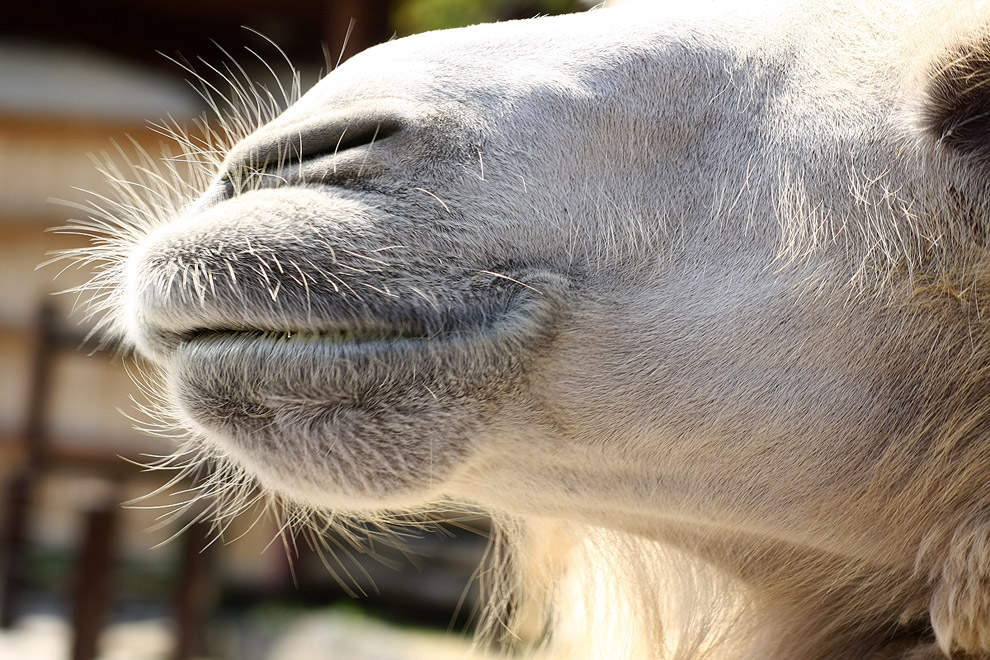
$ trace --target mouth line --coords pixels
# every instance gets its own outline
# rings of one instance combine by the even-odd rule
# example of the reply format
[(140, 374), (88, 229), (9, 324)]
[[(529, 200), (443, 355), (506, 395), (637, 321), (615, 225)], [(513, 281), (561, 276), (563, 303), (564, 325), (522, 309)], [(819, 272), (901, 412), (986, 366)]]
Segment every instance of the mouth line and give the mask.
[(253, 328), (223, 328), (199, 329), (185, 333), (180, 342), (181, 344), (192, 343), (215, 342), (227, 340), (243, 340), (265, 342), (272, 344), (343, 346), (356, 346), (385, 345), (400, 342), (421, 342), (440, 341), (459, 333), (451, 330), (428, 330), (422, 325), (407, 324), (393, 326), (379, 325), (374, 327), (342, 326), (285, 330), (269, 330)]
[(291, 322), (276, 327), (269, 324), (225, 326), (204, 326), (177, 333), (177, 347), (194, 345), (245, 344), (267, 345), (272, 347), (336, 349), (375, 352), (401, 347), (410, 348), (460, 343), (478, 337), (504, 332), (507, 320), (533, 304), (526, 301), (527, 296), (503, 294), (485, 299), (462, 300), (444, 309), (418, 310), (407, 315), (381, 309), (377, 314), (368, 309), (360, 318), (330, 318)]
[(370, 359), (391, 354), (432, 356), (466, 350), (489, 350), (484, 347), (516, 342), (535, 333), (540, 335), (549, 326), (558, 306), (556, 300), (566, 287), (565, 280), (551, 273), (540, 273), (533, 277), (540, 289), (530, 285), (469, 290), (424, 305), (396, 306), (394, 300), (347, 310), (333, 305), (279, 314), (252, 313), (248, 307), (228, 307), (164, 308), (146, 316), (143, 338), (147, 354), (164, 363), (191, 359), (206, 360), (221, 369), (220, 363), (245, 351), (257, 357), (282, 358), (295, 353), (315, 359)]

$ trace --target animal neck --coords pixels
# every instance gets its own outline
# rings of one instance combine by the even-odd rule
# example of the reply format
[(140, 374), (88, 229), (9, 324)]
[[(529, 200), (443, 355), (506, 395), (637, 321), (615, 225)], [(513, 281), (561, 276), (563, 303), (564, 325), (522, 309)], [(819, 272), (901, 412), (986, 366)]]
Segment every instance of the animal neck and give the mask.
[[(689, 525), (669, 524), (662, 531), (663, 540), (601, 527), (536, 519), (533, 527), (542, 531), (521, 548), (526, 564), (554, 567), (550, 609), (556, 614), (552, 625), (555, 657), (612, 657), (618, 648), (620, 657), (722, 660), (761, 660), (786, 657), (795, 660), (856, 657), (884, 660), (931, 637), (919, 584), (909, 576), (875, 565), (745, 534), (712, 533)], [(588, 636), (587, 621), (595, 621), (594, 636)]]

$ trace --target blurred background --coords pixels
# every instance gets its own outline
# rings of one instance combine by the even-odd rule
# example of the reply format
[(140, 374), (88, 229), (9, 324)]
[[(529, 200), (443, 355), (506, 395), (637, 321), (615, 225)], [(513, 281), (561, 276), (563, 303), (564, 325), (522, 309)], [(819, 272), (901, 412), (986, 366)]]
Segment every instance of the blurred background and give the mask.
[(288, 552), (277, 536), (277, 523), (247, 515), (224, 535), (227, 542), (208, 544), (207, 530), (197, 525), (170, 541), (189, 519), (160, 521), (161, 507), (175, 502), (175, 495), (156, 495), (129, 509), (120, 504), (156, 490), (167, 478), (131, 464), (170, 452), (170, 442), (133, 430), (129, 355), (103, 349), (88, 333), (92, 324), (73, 311), (74, 295), (52, 295), (86, 281), (90, 273), (61, 263), (36, 269), (52, 252), (86, 245), (85, 237), (47, 231), (85, 215), (72, 205), (90, 198), (79, 189), (112, 196), (96, 164), (107, 157), (133, 158), (139, 149), (161, 154), (163, 139), (148, 123), (170, 117), (185, 125), (207, 110), (180, 62), (188, 62), (214, 84), (208, 63), (222, 63), (226, 49), (254, 76), (270, 81), (271, 75), (247, 47), (289, 75), (276, 50), (247, 26), (280, 46), (309, 86), (338, 61), (378, 42), (420, 31), (584, 9), (580, 0), (86, 0), (16, 0), (4, 4), (0, 30), (0, 660), (121, 659), (341, 660), (462, 657), (479, 593), (471, 583), (486, 546), (486, 520), (478, 519), (405, 538), (406, 554), (375, 544), (373, 555), (343, 552), (336, 570), (353, 575), (346, 589), (302, 543)]

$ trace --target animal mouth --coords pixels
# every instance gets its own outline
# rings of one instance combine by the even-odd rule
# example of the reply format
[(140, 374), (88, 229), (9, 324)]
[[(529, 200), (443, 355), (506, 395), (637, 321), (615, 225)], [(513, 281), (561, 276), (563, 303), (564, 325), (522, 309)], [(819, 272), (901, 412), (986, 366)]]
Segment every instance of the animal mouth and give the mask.
[[(552, 291), (540, 284), (536, 287), (511, 277), (514, 287), (491, 287), (482, 291), (460, 291), (439, 304), (380, 309), (366, 308), (351, 314), (340, 313), (323, 318), (300, 318), (279, 323), (260, 317), (251, 320), (251, 312), (245, 309), (239, 322), (231, 324), (223, 313), (217, 313), (217, 324), (205, 323), (186, 330), (164, 326), (147, 330), (165, 354), (181, 352), (191, 346), (224, 346), (256, 344), (295, 350), (316, 349), (356, 353), (381, 353), (400, 348), (433, 349), (440, 345), (492, 340), (526, 331), (530, 325), (541, 323), (542, 308), (546, 307), (557, 287)], [(522, 276), (526, 281), (557, 284), (556, 277), (547, 272)], [(448, 290), (458, 287), (447, 285)]]
[(235, 340), (274, 344), (289, 344), (293, 346), (320, 345), (345, 347), (346, 346), (361, 347), (369, 349), (402, 341), (430, 341), (442, 340), (448, 333), (427, 331), (423, 326), (409, 326), (390, 327), (385, 325), (377, 327), (336, 327), (279, 331), (256, 329), (201, 329), (188, 332), (180, 339), (180, 344), (191, 343), (221, 343)]
[[(362, 360), (374, 360), (380, 365), (390, 358), (397, 360), (396, 369), (406, 368), (401, 361), (414, 353), (430, 354), (437, 358), (442, 350), (465, 349), (474, 343), (492, 342), (504, 336), (524, 331), (524, 319), (530, 314), (523, 309), (535, 306), (531, 304), (519, 304), (515, 314), (509, 315), (505, 304), (497, 313), (492, 305), (459, 314), (456, 318), (427, 321), (410, 320), (390, 322), (342, 321), (332, 325), (302, 326), (294, 329), (234, 328), (225, 327), (199, 328), (181, 334), (176, 343), (173, 360), (189, 356), (217, 365), (228, 364), (244, 366), (244, 361), (261, 362), (280, 361), (287, 364), (307, 356), (314, 360), (355, 364)], [(342, 388), (354, 389), (356, 384), (352, 375)]]
[(286, 402), (319, 401), (321, 406), (375, 407), (375, 402), (392, 399), (397, 391), (418, 390), (438, 399), (459, 399), (497, 390), (516, 379), (525, 369), (528, 355), (533, 355), (551, 339), (561, 280), (548, 273), (526, 278), (531, 282), (542, 280), (541, 286), (519, 286), (427, 316), (409, 314), (407, 318), (341, 319), (331, 323), (302, 324), (293, 329), (246, 327), (200, 327), (177, 335), (168, 358), (174, 393), (194, 419), (228, 423), (239, 418), (260, 419), (286, 410)]
[[(478, 439), (488, 423), (530, 379), (536, 359), (551, 352), (572, 279), (539, 259), (481, 252), (456, 262), (447, 216), (439, 216), (425, 232), (420, 206), (377, 193), (294, 186), (256, 190), (201, 206), (152, 232), (126, 263), (121, 321), (139, 350), (158, 364), (168, 414), (206, 447), (260, 479), (262, 484), (295, 498), (328, 506), (365, 507), (372, 502), (422, 501), (434, 484), (445, 483), (480, 447)], [(460, 245), (474, 246), (473, 235), (457, 235)], [(368, 465), (381, 466), (370, 475)]]

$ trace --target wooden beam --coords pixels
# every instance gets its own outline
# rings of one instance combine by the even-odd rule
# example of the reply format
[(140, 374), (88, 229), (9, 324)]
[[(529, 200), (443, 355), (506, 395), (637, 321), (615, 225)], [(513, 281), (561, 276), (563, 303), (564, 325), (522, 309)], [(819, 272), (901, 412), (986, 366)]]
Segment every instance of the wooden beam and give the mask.
[(8, 628), (13, 625), (19, 613), (23, 587), (23, 564), (32, 501), (37, 481), (46, 464), (47, 437), (44, 424), (50, 387), (51, 365), (56, 346), (54, 313), (50, 306), (44, 305), (39, 311), (34, 332), (30, 335), (33, 343), (31, 347), (32, 367), (27, 385), (28, 393), (27, 410), (24, 426), (18, 438), (22, 459), (6, 487), (5, 516), (2, 530), (3, 560), (0, 564), (0, 628)]
[(93, 660), (97, 657), (98, 641), (108, 615), (112, 599), (112, 571), (115, 555), (117, 519), (119, 515), (119, 504), (113, 497), (86, 514), (82, 551), (77, 561), (75, 590), (72, 597), (72, 639), (71, 660)]
[(193, 524), (184, 534), (184, 556), (180, 581), (175, 600), (175, 611), (176, 633), (172, 660), (190, 660), (195, 657), (202, 657), (204, 649), (205, 623), (214, 608), (218, 593), (217, 581), (212, 568), (213, 553), (209, 551), (208, 542), (211, 532), (211, 525), (206, 522), (200, 521)]

